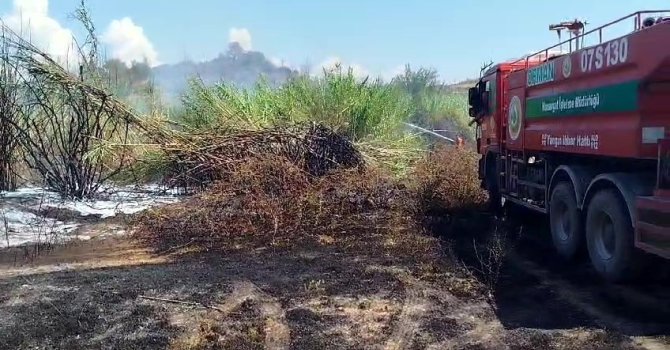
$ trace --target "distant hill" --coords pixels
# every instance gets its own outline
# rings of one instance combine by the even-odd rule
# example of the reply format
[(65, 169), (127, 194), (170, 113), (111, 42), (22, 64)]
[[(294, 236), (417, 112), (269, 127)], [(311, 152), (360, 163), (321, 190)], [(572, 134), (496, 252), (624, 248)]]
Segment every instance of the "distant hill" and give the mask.
[(451, 92), (467, 93), (468, 89), (476, 84), (478, 80), (476, 79), (468, 79), (454, 84), (450, 84), (446, 86), (446, 89)]
[(211, 60), (202, 62), (185, 61), (178, 63), (161, 65), (153, 68), (152, 73), (155, 83), (163, 92), (169, 100), (177, 99), (187, 86), (188, 79), (195, 76), (199, 77), (207, 85), (223, 82), (227, 82), (240, 87), (252, 87), (262, 75), (273, 85), (279, 85), (299, 72), (287, 67), (278, 66), (269, 60), (263, 53), (255, 51), (245, 51), (236, 43), (231, 43), (226, 52)]
[[(300, 71), (284, 66), (278, 65), (270, 60), (261, 52), (243, 50), (238, 43), (231, 43), (225, 52), (210, 60), (199, 62), (188, 60), (173, 64), (166, 64), (151, 68), (144, 62), (134, 62), (129, 68), (122, 61), (111, 59), (106, 64), (106, 68), (110, 73), (119, 89), (118, 93), (122, 95), (132, 94), (133, 91), (145, 84), (151, 78), (156, 86), (162, 93), (165, 101), (171, 103), (178, 102), (179, 98), (188, 86), (189, 78), (199, 78), (207, 85), (225, 82), (243, 88), (250, 88), (263, 76), (272, 85), (277, 87), (292, 77), (298, 75)], [(441, 85), (437, 80), (437, 73), (429, 70), (418, 70), (419, 75), (428, 74), (422, 78), (433, 79), (447, 92), (466, 93), (468, 89), (476, 83), (477, 79), (469, 79), (453, 84)]]

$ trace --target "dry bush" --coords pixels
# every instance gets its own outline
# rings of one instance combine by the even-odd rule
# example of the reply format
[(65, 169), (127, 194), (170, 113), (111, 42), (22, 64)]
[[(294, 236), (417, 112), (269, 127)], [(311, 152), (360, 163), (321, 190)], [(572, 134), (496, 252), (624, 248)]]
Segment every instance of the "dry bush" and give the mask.
[(17, 184), (17, 170), (18, 152), (20, 144), (17, 135), (16, 125), (23, 108), (20, 100), (21, 96), (18, 86), (18, 79), (19, 74), (16, 68), (5, 62), (11, 53), (8, 48), (4, 43), (4, 32), (0, 30), (0, 191), (13, 190)]
[[(457, 215), (459, 211), (477, 206), (484, 201), (482, 192), (478, 187), (475, 169), (469, 169), (474, 158), (467, 150), (449, 149), (430, 155), (416, 170), (416, 179), (409, 178), (418, 185), (407, 186), (379, 168), (365, 167), (332, 169), (326, 174), (309, 171), (300, 162), (268, 152), (267, 157), (261, 154), (225, 163), (227, 176), (217, 182), (210, 188), (180, 203), (145, 212), (135, 219), (137, 237), (162, 250), (191, 245), (204, 249), (259, 246), (297, 242), (300, 238), (326, 236), (333, 238), (352, 237), (374, 237), (390, 248), (396, 247), (415, 254), (432, 255), (437, 254), (435, 241), (422, 239), (421, 214), (429, 213), (428, 206)], [(207, 156), (215, 159), (214, 152)]]
[(409, 211), (412, 207), (412, 195), (410, 191), (393, 179), (391, 175), (377, 168), (368, 168), (363, 171), (356, 169), (343, 169), (313, 181), (312, 188), (307, 197), (309, 214), (307, 224), (312, 227), (320, 227), (333, 234), (359, 230), (365, 230), (371, 234), (386, 230), (407, 228)]
[(251, 239), (255, 236), (270, 237), (296, 226), (295, 220), (299, 219), (299, 204), (308, 183), (307, 175), (295, 165), (281, 158), (261, 160), (252, 160), (239, 164), (237, 171), (232, 173), (228, 181), (215, 183), (208, 191), (197, 194), (183, 202), (147, 212), (138, 218), (140, 236), (160, 248), (167, 248), (183, 244), (192, 243), (205, 248), (215, 248), (221, 245)]
[(165, 157), (161, 161), (166, 169), (166, 180), (170, 186), (176, 186), (187, 188), (203, 189), (217, 181), (227, 181), (231, 174), (240, 170), (240, 166), (252, 158), (264, 160), (273, 156), (284, 158), (297, 165), (313, 176), (321, 176), (333, 169), (341, 167), (359, 167), (363, 165), (363, 157), (348, 139), (317, 123), (306, 123), (289, 126), (277, 126), (255, 130), (216, 130), (187, 134), (176, 134), (165, 142), (161, 147)]
[(421, 215), (452, 215), (474, 209), (479, 209), (486, 201), (487, 196), (485, 191), (481, 189), (477, 171), (478, 154), (467, 148), (444, 146), (436, 149), (418, 163), (410, 177), (412, 187), (417, 195), (418, 207)]
[(499, 227), (495, 220), (486, 214), (487, 193), (481, 189), (477, 171), (479, 154), (468, 148), (452, 147), (443, 147), (435, 150), (428, 156), (419, 162), (414, 170), (412, 187), (416, 193), (417, 218), (432, 231), (438, 233), (448, 241), (452, 260), (461, 262), (462, 267), (469, 272), (469, 276), (476, 277), (489, 292), (490, 298), (498, 282), (501, 271), (505, 263), (510, 246), (507, 237), (507, 230), (503, 227)]
[(188, 244), (192, 244), (207, 249), (225, 248), (240, 243), (265, 245), (302, 237), (324, 235), (353, 235), (363, 233), (369, 235), (385, 230), (408, 226), (399, 224), (401, 220), (410, 218), (404, 209), (408, 202), (403, 198), (407, 192), (390, 182), (390, 177), (373, 170), (342, 169), (321, 177), (315, 177), (287, 159), (278, 157), (264, 159), (252, 158), (239, 165), (226, 181), (218, 182), (208, 190), (192, 197), (184, 202), (147, 212), (136, 219), (139, 237), (162, 249)]
[(14, 139), (14, 147), (20, 147), (21, 159), (34, 174), (38, 174), (45, 185), (63, 196), (80, 199), (93, 196), (102, 184), (121, 169), (124, 162), (105, 150), (103, 146), (107, 144), (126, 144), (130, 126), (142, 124), (141, 119), (126, 106), (107, 91), (102, 79), (95, 28), (82, 1), (74, 17), (84, 25), (86, 37), (82, 45), (74, 45), (73, 55), (68, 58), (77, 63), (78, 74), (69, 67), (31, 43), (22, 33), (16, 33), (0, 22), (2, 53), (0, 57), (0, 64), (5, 72), (2, 78), (5, 92), (2, 97), (11, 99), (3, 104), (4, 115), (9, 109), (11, 117), (3, 116), (2, 124), (4, 129), (9, 125)]

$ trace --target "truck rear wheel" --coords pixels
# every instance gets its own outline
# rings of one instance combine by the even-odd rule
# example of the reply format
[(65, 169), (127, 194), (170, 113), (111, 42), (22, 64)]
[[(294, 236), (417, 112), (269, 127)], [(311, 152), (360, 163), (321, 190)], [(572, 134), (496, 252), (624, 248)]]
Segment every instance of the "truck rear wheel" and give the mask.
[(575, 258), (578, 253), (581, 246), (584, 234), (583, 223), (580, 211), (578, 207), (573, 185), (569, 182), (560, 182), (554, 188), (551, 195), (549, 216), (552, 239), (555, 249), (560, 256), (567, 260), (571, 260)]
[(614, 190), (608, 189), (597, 192), (589, 204), (586, 225), (587, 246), (592, 264), (597, 272), (610, 282), (623, 282), (635, 278), (637, 264), (634, 243), (634, 232), (627, 208)]

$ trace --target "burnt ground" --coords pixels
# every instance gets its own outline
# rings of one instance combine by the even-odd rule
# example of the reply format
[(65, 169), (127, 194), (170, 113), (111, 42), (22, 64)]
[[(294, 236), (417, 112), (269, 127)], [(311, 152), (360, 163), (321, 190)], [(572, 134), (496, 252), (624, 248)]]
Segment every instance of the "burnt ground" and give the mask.
[[(515, 238), (517, 246), (495, 280), (490, 300), (473, 278), (449, 272), (439, 272), (430, 266), (416, 266), (416, 261), (399, 255), (383, 254), (366, 239), (339, 239), (321, 235), (287, 247), (191, 254), (186, 246), (181, 253), (157, 255), (125, 237), (106, 237), (59, 247), (26, 263), (16, 259), (16, 249), (0, 253), (0, 349), (394, 349), (661, 349), (669, 347), (666, 289), (659, 281), (640, 288), (604, 286), (594, 281), (587, 269), (561, 270), (549, 259), (544, 246)], [(465, 248), (453, 241), (455, 258), (474, 270), (478, 265)], [(103, 223), (89, 229), (104, 230)]]
[(670, 263), (650, 256), (648, 268), (640, 280), (628, 285), (610, 284), (600, 279), (591, 267), (585, 248), (576, 262), (566, 262), (559, 259), (553, 250), (546, 218), (526, 211), (514, 212), (506, 226), (509, 249), (495, 287), (495, 301), (496, 315), (506, 329), (607, 329), (618, 336), (630, 337), (650, 348), (670, 348), (668, 337), (670, 331)]

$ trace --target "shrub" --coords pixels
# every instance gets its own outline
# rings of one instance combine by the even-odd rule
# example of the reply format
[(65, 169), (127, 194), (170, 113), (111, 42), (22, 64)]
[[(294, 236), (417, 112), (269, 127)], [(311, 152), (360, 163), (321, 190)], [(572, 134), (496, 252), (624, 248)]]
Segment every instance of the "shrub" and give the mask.
[(287, 159), (280, 157), (272, 157), (267, 159), (253, 158), (237, 166), (229, 178), (216, 184), (206, 191), (196, 195), (182, 203), (146, 212), (137, 218), (138, 237), (161, 249), (190, 243), (205, 249), (216, 249), (225, 248), (243, 240), (247, 244), (267, 245), (274, 242), (324, 234), (333, 235), (372, 235), (410, 225), (407, 213), (407, 192), (392, 182), (390, 178), (377, 171), (357, 169), (341, 169), (321, 177), (312, 176)]
[(421, 215), (449, 215), (459, 212), (482, 208), (487, 198), (486, 192), (481, 189), (478, 177), (478, 154), (467, 148), (463, 148), (447, 146), (448, 147), (438, 147), (418, 163), (409, 179), (418, 196), (418, 206)]

